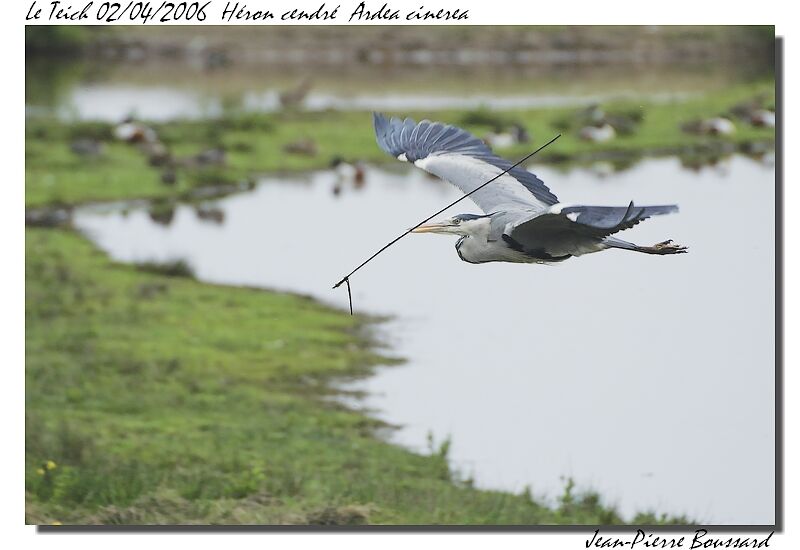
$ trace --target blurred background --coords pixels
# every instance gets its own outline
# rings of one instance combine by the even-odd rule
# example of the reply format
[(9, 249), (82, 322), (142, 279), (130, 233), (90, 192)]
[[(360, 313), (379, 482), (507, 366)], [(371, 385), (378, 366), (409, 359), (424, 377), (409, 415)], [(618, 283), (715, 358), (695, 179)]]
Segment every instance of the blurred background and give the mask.
[(29, 114), (47, 113), (76, 119), (117, 121), (128, 114), (159, 121), (180, 118), (204, 118), (242, 111), (277, 111), (283, 107), (300, 105), (307, 110), (344, 109), (426, 109), (452, 107), (524, 107), (578, 105), (593, 100), (627, 97), (682, 97), (773, 77), (772, 27), (540, 27), (437, 27), (436, 33), (425, 27), (322, 27), (312, 34), (300, 27), (218, 27), (213, 29), (140, 27), (45, 27), (29, 30), (27, 37), (27, 106)]
[[(79, 27), (26, 27), (26, 169), (27, 521), (34, 523), (657, 523), (771, 524), (775, 521), (774, 346), (775, 41), (771, 27)], [(556, 135), (564, 136), (528, 164), (563, 201), (588, 204), (679, 203), (682, 213), (638, 226), (625, 237), (645, 245), (671, 238), (690, 247), (690, 255), (662, 258), (614, 252), (573, 260), (557, 267), (464, 264), (445, 238), (409, 236), (353, 278), (354, 320), (346, 316), (347, 295), (329, 287), (390, 237), (459, 196), (454, 188), (383, 155), (373, 140), (372, 111), (457, 124), (474, 132), (502, 156), (516, 160)], [(466, 200), (450, 213), (478, 211)]]

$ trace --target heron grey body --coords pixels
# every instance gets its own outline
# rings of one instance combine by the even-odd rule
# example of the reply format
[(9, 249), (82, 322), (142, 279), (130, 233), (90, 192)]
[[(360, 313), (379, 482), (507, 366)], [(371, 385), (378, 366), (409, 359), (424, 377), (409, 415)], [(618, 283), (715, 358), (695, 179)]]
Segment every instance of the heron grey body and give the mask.
[[(466, 194), (484, 211), (485, 215), (463, 214), (442, 221), (418, 226), (413, 232), (430, 232), (458, 235), (456, 250), (462, 260), (470, 263), (503, 262), (526, 263), (555, 263), (577, 256), (613, 248), (653, 254), (672, 254), (686, 252), (685, 248), (667, 241), (651, 246), (639, 246), (611, 236), (615, 233), (627, 229), (652, 216), (677, 212), (677, 205), (634, 206), (633, 202), (623, 207), (571, 205), (562, 204), (538, 177), (522, 168), (497, 156), (478, 138), (455, 126), (427, 121), (416, 123), (410, 119), (387, 118), (376, 113), (374, 119), (377, 142), (383, 150), (401, 160), (407, 161), (453, 184)], [(482, 184), (496, 177), (494, 181), (476, 191)]]
[(578, 239), (565, 236), (553, 242), (531, 240), (525, 239), (527, 247), (504, 232), (507, 218), (518, 215), (515, 211), (500, 211), (500, 212), (474, 219), (464, 219), (462, 215), (451, 218), (448, 222), (452, 227), (451, 231), (442, 230), (438, 232), (450, 232), (461, 236), (456, 243), (456, 251), (461, 259), (469, 263), (505, 262), (518, 263), (550, 263), (559, 262), (573, 256), (600, 250), (606, 247), (594, 239)]

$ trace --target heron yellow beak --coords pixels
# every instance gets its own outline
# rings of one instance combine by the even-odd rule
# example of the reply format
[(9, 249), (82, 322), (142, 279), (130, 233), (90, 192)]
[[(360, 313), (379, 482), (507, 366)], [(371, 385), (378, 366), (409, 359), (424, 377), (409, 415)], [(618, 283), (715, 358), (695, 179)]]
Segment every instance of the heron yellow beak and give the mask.
[(440, 232), (450, 227), (450, 225), (445, 223), (431, 223), (427, 224), (424, 224), (412, 230), (411, 232), (416, 233), (436, 232)]

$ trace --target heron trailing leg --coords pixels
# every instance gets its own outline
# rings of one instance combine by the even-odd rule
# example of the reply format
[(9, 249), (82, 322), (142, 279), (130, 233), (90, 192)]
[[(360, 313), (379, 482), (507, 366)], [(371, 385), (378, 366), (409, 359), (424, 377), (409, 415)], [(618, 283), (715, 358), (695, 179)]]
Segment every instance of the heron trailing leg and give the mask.
[(648, 247), (637, 246), (635, 250), (641, 252), (649, 254), (665, 255), (670, 254), (687, 253), (687, 247), (675, 244), (672, 240), (667, 240)]
[(668, 240), (657, 243), (651, 246), (642, 246), (627, 242), (620, 239), (612, 238), (606, 238), (606, 244), (611, 248), (615, 248), (634, 251), (648, 254), (661, 255), (677, 254), (688, 252), (687, 247), (675, 244), (672, 240)]

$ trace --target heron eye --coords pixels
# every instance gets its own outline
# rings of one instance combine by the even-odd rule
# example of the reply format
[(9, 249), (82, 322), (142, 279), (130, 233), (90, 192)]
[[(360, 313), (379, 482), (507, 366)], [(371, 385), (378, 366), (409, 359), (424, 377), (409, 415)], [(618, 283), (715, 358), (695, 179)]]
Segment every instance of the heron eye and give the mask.
[(452, 220), (455, 225), (459, 225), (461, 222), (461, 220), (457, 218), (453, 218), (453, 220)]

